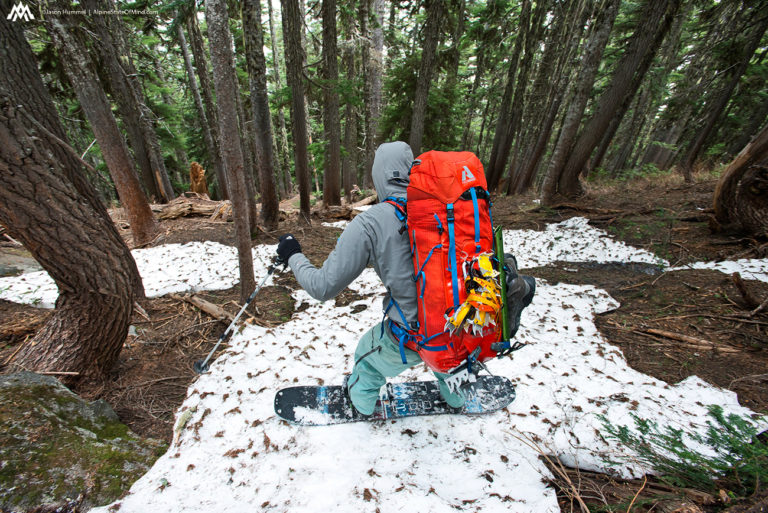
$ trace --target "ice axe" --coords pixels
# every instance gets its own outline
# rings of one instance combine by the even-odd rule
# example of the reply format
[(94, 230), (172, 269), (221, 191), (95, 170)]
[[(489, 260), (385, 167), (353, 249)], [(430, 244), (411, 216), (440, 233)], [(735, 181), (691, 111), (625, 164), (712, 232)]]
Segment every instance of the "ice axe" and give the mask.
[(233, 331), (234, 327), (241, 316), (255, 297), (264, 284), (277, 268), (280, 263), (275, 259), (269, 267), (266, 275), (253, 291), (225, 331), (221, 335), (215, 345), (204, 360), (199, 360), (194, 362), (193, 367), (194, 371), (199, 374), (205, 373), (209, 368), (209, 362), (215, 352), (223, 341), (229, 337)]

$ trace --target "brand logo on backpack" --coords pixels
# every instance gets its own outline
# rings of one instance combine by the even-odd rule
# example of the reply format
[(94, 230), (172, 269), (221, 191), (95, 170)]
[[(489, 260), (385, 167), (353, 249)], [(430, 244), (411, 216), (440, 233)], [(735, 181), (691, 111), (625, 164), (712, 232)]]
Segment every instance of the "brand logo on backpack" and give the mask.
[(463, 168), (462, 172), (461, 179), (462, 184), (466, 184), (468, 182), (476, 180), (474, 175), (469, 168), (465, 165)]

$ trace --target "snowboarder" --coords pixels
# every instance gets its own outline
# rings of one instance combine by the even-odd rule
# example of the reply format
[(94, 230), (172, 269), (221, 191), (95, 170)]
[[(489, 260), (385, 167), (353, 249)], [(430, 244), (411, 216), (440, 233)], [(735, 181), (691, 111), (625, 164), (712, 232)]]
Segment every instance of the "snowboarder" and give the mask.
[[(339, 237), (336, 245), (319, 270), (302, 253), (299, 241), (291, 234), (282, 235), (277, 248), (278, 260), (289, 265), (300, 285), (315, 299), (323, 301), (333, 298), (357, 278), (368, 265), (372, 265), (387, 291), (384, 301), (385, 310), (392, 297), (404, 316), (390, 314), (380, 323), (372, 327), (358, 342), (352, 372), (344, 378), (344, 385), (354, 407), (361, 415), (370, 415), (374, 410), (380, 389), (386, 382), (386, 377), (393, 377), (421, 362), (419, 353), (406, 348), (403, 359), (398, 337), (393, 331), (401, 333), (417, 323), (417, 290), (413, 280), (414, 272), (409, 238), (393, 204), (384, 200), (388, 198), (405, 199), (413, 157), (411, 149), (405, 142), (383, 143), (377, 150), (373, 163), (372, 176), (379, 203), (354, 218)], [(507, 312), (513, 336), (517, 329), (522, 311), (531, 301), (535, 290), (535, 280), (526, 276), (518, 276), (514, 258), (509, 255), (505, 260), (511, 271), (507, 275)], [(461, 393), (451, 391), (444, 381), (448, 374), (435, 372), (442, 398), (453, 408), (460, 408), (466, 400)], [(408, 319), (409, 327), (402, 326), (402, 318)]]

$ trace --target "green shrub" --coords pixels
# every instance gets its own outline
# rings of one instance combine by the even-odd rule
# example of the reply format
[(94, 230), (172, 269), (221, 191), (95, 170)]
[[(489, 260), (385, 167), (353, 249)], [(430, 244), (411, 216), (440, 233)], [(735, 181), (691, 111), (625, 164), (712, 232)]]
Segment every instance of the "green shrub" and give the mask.
[[(725, 416), (721, 407), (714, 405), (709, 407), (709, 413), (714, 421), (707, 421), (708, 427), (704, 435), (666, 426), (662, 429), (655, 422), (634, 416), (635, 429), (611, 425), (605, 417), (600, 417), (609, 438), (617, 440), (635, 452), (639, 461), (651, 467), (663, 481), (678, 487), (686, 487), (715, 492), (723, 488), (737, 496), (746, 497), (763, 488), (768, 482), (768, 442), (764, 434), (759, 436), (756, 425), (751, 419), (732, 414)], [(702, 454), (692, 447), (691, 440), (710, 448), (713, 454)]]

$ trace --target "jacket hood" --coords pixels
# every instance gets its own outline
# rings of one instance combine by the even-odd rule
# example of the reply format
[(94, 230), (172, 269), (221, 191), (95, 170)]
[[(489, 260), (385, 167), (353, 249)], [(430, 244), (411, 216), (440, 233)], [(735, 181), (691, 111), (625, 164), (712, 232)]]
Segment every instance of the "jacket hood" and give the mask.
[(372, 177), (379, 201), (383, 201), (386, 197), (406, 198), (406, 190), (408, 185), (411, 166), (413, 162), (413, 154), (409, 145), (401, 141), (381, 144), (376, 151), (372, 169)]

